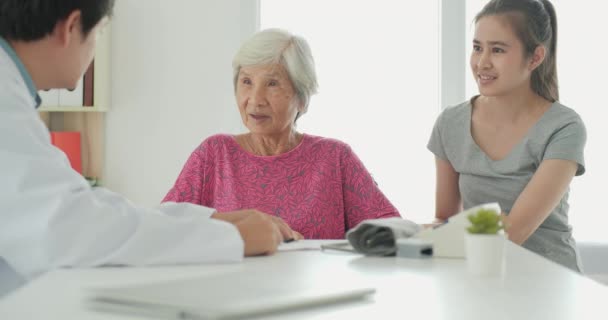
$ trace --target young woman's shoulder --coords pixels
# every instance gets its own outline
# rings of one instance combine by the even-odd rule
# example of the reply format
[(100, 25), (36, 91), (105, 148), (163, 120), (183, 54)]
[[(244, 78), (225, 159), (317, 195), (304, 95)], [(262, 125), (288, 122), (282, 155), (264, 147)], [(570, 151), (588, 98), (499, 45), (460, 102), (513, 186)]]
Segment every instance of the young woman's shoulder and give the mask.
[(470, 119), (471, 113), (471, 101), (466, 101), (459, 104), (451, 106), (446, 107), (440, 114), (436, 122), (436, 127), (441, 130), (445, 130), (456, 129), (461, 127), (466, 126)]
[(551, 117), (561, 121), (570, 123), (572, 122), (583, 123), (581, 116), (573, 109), (564, 105), (559, 102), (555, 102), (551, 108)]
[(467, 100), (456, 105), (448, 106), (441, 112), (451, 116), (463, 114), (470, 112), (471, 105), (471, 101)]

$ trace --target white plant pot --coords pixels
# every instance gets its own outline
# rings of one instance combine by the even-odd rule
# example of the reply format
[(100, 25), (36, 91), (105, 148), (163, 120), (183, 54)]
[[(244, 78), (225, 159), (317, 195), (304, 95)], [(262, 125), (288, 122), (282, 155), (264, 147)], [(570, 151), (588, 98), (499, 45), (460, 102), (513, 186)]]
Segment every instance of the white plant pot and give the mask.
[(503, 274), (504, 270), (505, 233), (491, 235), (485, 234), (471, 234), (465, 231), (465, 251), (467, 263), (467, 267), (470, 273), (475, 275), (492, 276), (499, 276)]

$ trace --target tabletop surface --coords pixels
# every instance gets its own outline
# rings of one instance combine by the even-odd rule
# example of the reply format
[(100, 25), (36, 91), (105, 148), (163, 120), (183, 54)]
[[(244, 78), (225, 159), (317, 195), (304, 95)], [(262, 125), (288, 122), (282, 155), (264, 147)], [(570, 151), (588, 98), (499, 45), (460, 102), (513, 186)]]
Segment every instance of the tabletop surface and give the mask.
[[(280, 281), (286, 277), (297, 277), (310, 282), (346, 281), (369, 284), (378, 291), (368, 299), (274, 315), (271, 319), (370, 319), (387, 316), (411, 319), (608, 319), (608, 313), (603, 303), (608, 296), (608, 288), (509, 242), (506, 248), (506, 261), (504, 275), (496, 277), (475, 276), (468, 273), (464, 259), (413, 259), (390, 257), (366, 257), (352, 253), (314, 249), (320, 242), (311, 241), (298, 248), (278, 252), (273, 256), (246, 258), (242, 263), (187, 266), (138, 268), (114, 267), (83, 269), (61, 269), (47, 273), (0, 300), (0, 319), (146, 319), (90, 310), (84, 304), (84, 292), (89, 287), (137, 284), (230, 272), (257, 274), (273, 274), (267, 281)], [(228, 282), (224, 285), (238, 288), (240, 284)]]

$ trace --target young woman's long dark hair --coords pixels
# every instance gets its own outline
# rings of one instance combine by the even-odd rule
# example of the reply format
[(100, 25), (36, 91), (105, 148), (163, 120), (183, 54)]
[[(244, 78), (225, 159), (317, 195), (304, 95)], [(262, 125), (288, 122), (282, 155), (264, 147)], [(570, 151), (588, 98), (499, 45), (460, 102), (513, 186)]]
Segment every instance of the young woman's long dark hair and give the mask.
[(492, 0), (479, 12), (475, 18), (476, 23), (482, 18), (491, 15), (502, 15), (509, 21), (518, 37), (523, 43), (526, 56), (530, 57), (539, 45), (544, 45), (546, 48), (546, 53), (544, 61), (534, 70), (531, 76), (531, 86), (533, 91), (539, 95), (552, 102), (559, 100), (558, 82), (556, 66), (557, 24), (555, 9), (551, 3), (547, 0)]

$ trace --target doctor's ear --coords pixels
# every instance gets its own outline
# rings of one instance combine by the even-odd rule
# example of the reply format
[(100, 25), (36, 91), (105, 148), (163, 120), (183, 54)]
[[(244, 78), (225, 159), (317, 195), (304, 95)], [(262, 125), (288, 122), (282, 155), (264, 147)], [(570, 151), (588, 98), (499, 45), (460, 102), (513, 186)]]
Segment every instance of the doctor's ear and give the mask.
[(66, 17), (66, 18), (58, 22), (55, 27), (53, 31), (52, 35), (58, 40), (61, 47), (68, 47), (72, 41), (76, 41), (83, 38), (82, 32), (81, 17), (81, 10), (75, 10)]
[(545, 58), (546, 54), (546, 47), (542, 45), (538, 45), (540, 46), (537, 46), (532, 55), (529, 63), (529, 67), (530, 71), (534, 71), (537, 67), (541, 65)]

